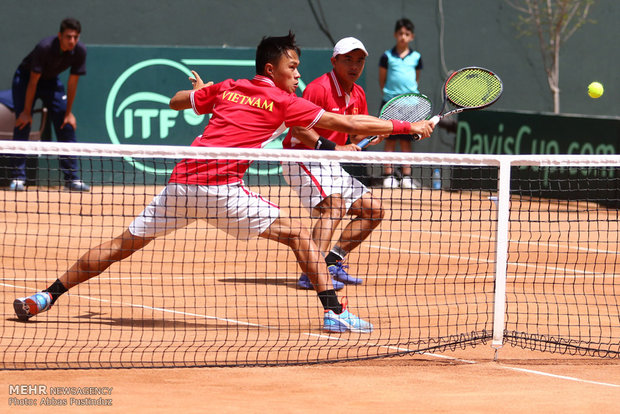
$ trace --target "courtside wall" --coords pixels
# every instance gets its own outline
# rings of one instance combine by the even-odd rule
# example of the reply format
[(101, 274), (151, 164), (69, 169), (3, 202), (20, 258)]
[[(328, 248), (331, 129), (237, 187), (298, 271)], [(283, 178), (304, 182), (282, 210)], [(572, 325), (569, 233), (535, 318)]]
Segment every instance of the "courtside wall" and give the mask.
[[(294, 0), (283, 2), (278, 0), (244, 1), (182, 0), (171, 2), (160, 0), (95, 0), (86, 2), (75, 0), (34, 0), (26, 2), (3, 1), (0, 16), (0, 31), (3, 41), (0, 47), (0, 89), (9, 89), (13, 72), (21, 60), (42, 37), (57, 33), (60, 19), (70, 15), (77, 17), (83, 24), (82, 41), (88, 46), (101, 45), (227, 47), (255, 48), (263, 35), (282, 35), (290, 29), (295, 31), (302, 48), (329, 49), (333, 44), (319, 27), (311, 9), (311, 4), (319, 15), (324, 14), (324, 24), (334, 39), (349, 36), (360, 37), (370, 52), (364, 82), (371, 112), (378, 112), (381, 97), (377, 79), (377, 63), (382, 52), (393, 45), (393, 24), (402, 15), (411, 18), (416, 26), (416, 38), (413, 46), (423, 54), (424, 66), (419, 87), (437, 106), (441, 99), (438, 91), (445, 74), (442, 65), (442, 48), (446, 69), (451, 70), (470, 65), (484, 66), (497, 71), (505, 82), (505, 94), (494, 108), (498, 110), (548, 112), (552, 110), (552, 97), (548, 89), (536, 39), (532, 37), (518, 38), (514, 26), (518, 13), (501, 0), (478, 0), (474, 2), (447, 0), (386, 1), (348, 0)], [(620, 114), (619, 79), (614, 69), (620, 62), (620, 55), (612, 52), (619, 33), (620, 8), (615, 0), (598, 0), (589, 15), (596, 23), (587, 24), (576, 32), (562, 48), (560, 82), (563, 113), (614, 116)], [(416, 152), (448, 152), (454, 144), (454, 137), (441, 131), (432, 139), (416, 145)], [(595, 79), (606, 86), (606, 93), (598, 100), (590, 99), (586, 93), (587, 85)], [(78, 94), (85, 93), (84, 84), (95, 81), (87, 75), (81, 82)], [(199, 67), (205, 78), (210, 79), (209, 68)], [(167, 94), (174, 94), (177, 83), (170, 79), (171, 87)], [(83, 141), (100, 138), (84, 136), (83, 131), (77, 131)], [(93, 71), (94, 61), (88, 60), (89, 71)], [(310, 59), (307, 53), (301, 59)]]

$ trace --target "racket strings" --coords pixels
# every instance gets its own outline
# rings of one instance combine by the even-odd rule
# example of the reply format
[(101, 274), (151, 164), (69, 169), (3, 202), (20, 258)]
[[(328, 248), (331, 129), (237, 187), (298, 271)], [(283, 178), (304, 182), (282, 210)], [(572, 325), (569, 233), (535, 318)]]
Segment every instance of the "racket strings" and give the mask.
[(449, 100), (456, 105), (462, 107), (474, 108), (488, 105), (498, 99), (502, 92), (502, 83), (500, 79), (492, 73), (476, 68), (472, 68), (456, 73), (448, 82), (445, 89), (446, 95)]
[(425, 119), (428, 119), (431, 113), (431, 103), (426, 97), (411, 95), (413, 96), (404, 96), (396, 98), (389, 102), (381, 111), (380, 118), (388, 120), (395, 119), (410, 122), (414, 122)]

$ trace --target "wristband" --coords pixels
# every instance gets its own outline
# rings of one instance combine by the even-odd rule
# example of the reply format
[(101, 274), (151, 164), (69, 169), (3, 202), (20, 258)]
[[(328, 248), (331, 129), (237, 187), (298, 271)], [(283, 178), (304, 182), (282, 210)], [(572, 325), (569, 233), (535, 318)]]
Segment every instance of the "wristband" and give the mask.
[(409, 135), (411, 134), (411, 124), (408, 122), (397, 120), (389, 120), (392, 122), (393, 128), (392, 135), (400, 135), (404, 134)]
[(323, 137), (319, 136), (319, 138), (317, 141), (315, 145), (315, 149), (318, 150), (335, 150), (337, 145), (333, 142)]

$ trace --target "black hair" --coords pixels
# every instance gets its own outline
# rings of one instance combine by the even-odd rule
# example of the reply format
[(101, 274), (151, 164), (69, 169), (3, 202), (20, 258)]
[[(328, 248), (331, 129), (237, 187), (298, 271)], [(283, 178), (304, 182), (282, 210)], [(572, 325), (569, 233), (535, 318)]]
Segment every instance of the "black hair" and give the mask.
[(68, 29), (70, 30), (74, 30), (78, 32), (78, 34), (81, 33), (81, 25), (79, 21), (77, 19), (68, 17), (70, 18), (65, 18), (61, 23), (59, 32), (62, 33), (66, 30)]
[(256, 51), (256, 58), (255, 62), (256, 66), (256, 73), (260, 75), (264, 75), (265, 64), (270, 63), (276, 65), (281, 57), (288, 54), (289, 51), (295, 51), (299, 57), (301, 52), (295, 41), (295, 34), (290, 30), (287, 36), (273, 37), (263, 37)]
[(413, 33), (414, 33), (414, 25), (412, 21), (406, 18), (401, 18), (396, 22), (394, 32), (398, 32), (403, 27), (409, 31)]

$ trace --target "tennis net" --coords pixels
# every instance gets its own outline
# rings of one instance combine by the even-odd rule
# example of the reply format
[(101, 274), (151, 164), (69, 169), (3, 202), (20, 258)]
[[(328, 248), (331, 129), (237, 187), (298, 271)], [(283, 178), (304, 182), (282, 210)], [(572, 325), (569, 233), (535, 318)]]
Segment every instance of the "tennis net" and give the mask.
[[(8, 186), (12, 155), (28, 154), (30, 170), (25, 191), (0, 191), (1, 288), (4, 299), (0, 332), (1, 369), (229, 366), (283, 365), (353, 360), (432, 351), (440, 352), (484, 344), (499, 348), (506, 344), (535, 350), (615, 358), (620, 356), (619, 252), (620, 156), (482, 156), (446, 154), (264, 150), (0, 141), (1, 184)], [(367, 186), (384, 211), (378, 225), (360, 245), (346, 255), (347, 272), (364, 280), (362, 285), (346, 285), (337, 295), (347, 297), (351, 311), (374, 324), (373, 333), (323, 333), (323, 310), (315, 292), (298, 288), (300, 272), (293, 253), (287, 246), (262, 238), (238, 239), (199, 220), (155, 240), (141, 250), (65, 294), (49, 310), (23, 322), (14, 317), (13, 299), (28, 296), (49, 286), (88, 250), (121, 234), (163, 188), (175, 164), (182, 159), (241, 159), (255, 161), (244, 177), (247, 189), (280, 206), (280, 212), (309, 230), (317, 223), (282, 176), (281, 163), (337, 162)], [(56, 158), (60, 155), (80, 156), (82, 179), (91, 185), (91, 192), (64, 192)], [(384, 163), (412, 167), (413, 188), (385, 188), (381, 170)], [(333, 247), (352, 216), (345, 216), (328, 244)]]

